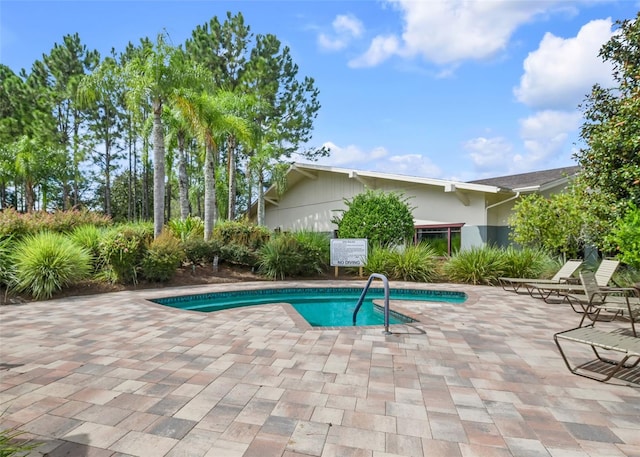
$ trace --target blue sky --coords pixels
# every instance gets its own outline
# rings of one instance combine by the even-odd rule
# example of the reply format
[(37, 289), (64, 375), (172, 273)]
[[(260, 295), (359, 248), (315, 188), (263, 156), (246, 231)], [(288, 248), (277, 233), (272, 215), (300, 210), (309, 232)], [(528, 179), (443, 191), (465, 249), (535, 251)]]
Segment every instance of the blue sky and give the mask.
[(196, 26), (208, 22), (212, 17), (241, 12), (254, 33), (273, 33), (290, 48), (302, 76), (313, 76), (320, 91), (321, 107), (310, 146), (328, 145), (333, 153), (319, 164), (462, 181), (574, 165), (571, 152), (580, 146), (578, 135), (582, 119), (578, 107), (593, 84), (611, 85), (611, 69), (596, 54), (614, 31), (614, 21), (634, 18), (640, 5), (636, 0), (480, 0), (238, 1), (60, 1), (0, 0), (0, 62), (17, 72), (39, 59), (67, 34), (79, 33), (82, 43), (106, 56), (112, 47), (121, 52), (129, 41), (137, 44), (142, 37), (153, 38), (166, 29), (174, 45), (183, 44)]

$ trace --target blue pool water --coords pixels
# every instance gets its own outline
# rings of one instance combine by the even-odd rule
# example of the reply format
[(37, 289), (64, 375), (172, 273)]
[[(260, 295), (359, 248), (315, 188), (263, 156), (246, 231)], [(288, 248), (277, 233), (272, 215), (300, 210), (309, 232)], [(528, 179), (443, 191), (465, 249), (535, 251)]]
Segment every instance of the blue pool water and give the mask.
[[(358, 300), (362, 292), (362, 288), (284, 288), (282, 289), (269, 289), (212, 293), (154, 299), (153, 302), (181, 309), (204, 312), (210, 312), (239, 307), (277, 303), (289, 303), (313, 326), (321, 327), (334, 326), (352, 326), (352, 315)], [(440, 301), (452, 303), (462, 303), (467, 299), (466, 294), (460, 292), (404, 289), (390, 289), (390, 300)], [(357, 316), (357, 325), (382, 325), (384, 321), (382, 308), (373, 304), (373, 300), (384, 298), (384, 290), (380, 288), (370, 288), (363, 304)], [(411, 318), (392, 311), (390, 315), (390, 324), (413, 322)]]

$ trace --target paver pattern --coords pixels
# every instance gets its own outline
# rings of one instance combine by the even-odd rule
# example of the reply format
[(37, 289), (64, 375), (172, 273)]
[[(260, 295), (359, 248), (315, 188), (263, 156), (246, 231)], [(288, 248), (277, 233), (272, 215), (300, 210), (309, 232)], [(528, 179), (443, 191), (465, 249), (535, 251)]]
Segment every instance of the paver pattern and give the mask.
[[(494, 287), (391, 282), (391, 286), (464, 291), (470, 298), (463, 304), (426, 302), (391, 304), (421, 321), (410, 325), (391, 325), (392, 335), (384, 335), (380, 327), (313, 329), (288, 306), (279, 304), (226, 310), (208, 314), (179, 310), (151, 303), (147, 298), (243, 288), (332, 286), (332, 281), (286, 283), (248, 283), (120, 292), (0, 307), (0, 428), (17, 427), (42, 444), (31, 455), (90, 457), (270, 457), (513, 456), (593, 457), (640, 456), (640, 388), (618, 380), (602, 383), (569, 374), (553, 342), (553, 333), (577, 326), (580, 319), (567, 305), (546, 303)], [(570, 355), (590, 359), (588, 348), (577, 346)], [(339, 281), (338, 286), (363, 287), (364, 281)], [(628, 324), (616, 322), (598, 324), (611, 329)]]

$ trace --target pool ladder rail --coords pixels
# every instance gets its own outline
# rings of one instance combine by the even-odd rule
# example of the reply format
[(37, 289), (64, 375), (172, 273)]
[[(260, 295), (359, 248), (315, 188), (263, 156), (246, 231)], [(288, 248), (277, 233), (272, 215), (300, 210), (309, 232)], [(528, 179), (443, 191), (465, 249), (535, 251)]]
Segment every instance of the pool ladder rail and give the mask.
[(364, 301), (365, 296), (368, 291), (373, 279), (379, 279), (383, 281), (384, 293), (384, 334), (389, 335), (392, 333), (389, 330), (389, 285), (387, 277), (385, 275), (376, 273), (372, 273), (369, 277), (367, 282), (358, 301), (355, 309), (353, 315), (353, 325), (356, 326), (356, 320), (357, 314), (361, 307)]

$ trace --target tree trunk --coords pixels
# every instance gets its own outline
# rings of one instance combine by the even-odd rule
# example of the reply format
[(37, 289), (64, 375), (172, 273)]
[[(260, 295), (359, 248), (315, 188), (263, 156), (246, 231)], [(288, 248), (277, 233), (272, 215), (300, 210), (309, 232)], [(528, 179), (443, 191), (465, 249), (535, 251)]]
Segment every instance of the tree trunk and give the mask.
[(161, 101), (155, 101), (153, 113), (153, 153), (154, 159), (153, 194), (154, 200), (153, 205), (154, 237), (158, 237), (162, 231), (164, 223), (164, 206), (165, 184), (165, 154), (163, 128), (161, 119), (162, 105)]
[(235, 220), (236, 193), (235, 153), (236, 145), (235, 136), (231, 135), (228, 138), (228, 203), (227, 220)]
[(179, 189), (180, 215), (181, 219), (184, 220), (189, 216), (188, 179), (185, 148), (184, 135), (180, 134), (178, 136), (178, 151), (179, 155), (178, 162), (178, 181)]
[(204, 170), (204, 190), (205, 194), (204, 199), (204, 240), (210, 240), (212, 233), (214, 224), (217, 216), (215, 186), (215, 173), (214, 150), (213, 146), (207, 145), (206, 148)]
[(258, 200), (257, 203), (257, 225), (264, 226), (265, 224), (265, 213), (264, 190), (263, 173), (260, 169), (257, 173)]
[(28, 213), (33, 212), (35, 208), (35, 193), (33, 183), (29, 180), (25, 180), (25, 193), (26, 209)]

